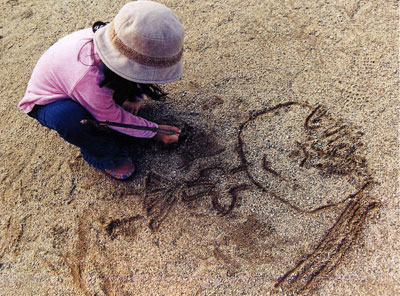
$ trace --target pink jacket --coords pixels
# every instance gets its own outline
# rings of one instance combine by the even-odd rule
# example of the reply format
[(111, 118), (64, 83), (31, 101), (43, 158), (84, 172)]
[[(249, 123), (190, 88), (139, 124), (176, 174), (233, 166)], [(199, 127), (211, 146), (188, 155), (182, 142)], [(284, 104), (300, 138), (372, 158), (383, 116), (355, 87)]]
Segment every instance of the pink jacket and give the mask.
[[(84, 29), (71, 34), (62, 38), (49, 48), (41, 57), (35, 67), (27, 87), (25, 95), (18, 105), (25, 113), (29, 113), (33, 109), (34, 105), (45, 105), (61, 99), (70, 98), (80, 104), (99, 121), (109, 121), (121, 123), (153, 127), (158, 127), (156, 124), (134, 115), (126, 111), (114, 102), (112, 97), (113, 91), (105, 86), (100, 89), (99, 84), (104, 78), (102, 70), (104, 65), (95, 51), (93, 43), (93, 33), (91, 29)], [(153, 137), (156, 133), (149, 131), (141, 131), (132, 129), (116, 127), (111, 127), (116, 130), (134, 137), (147, 138)]]

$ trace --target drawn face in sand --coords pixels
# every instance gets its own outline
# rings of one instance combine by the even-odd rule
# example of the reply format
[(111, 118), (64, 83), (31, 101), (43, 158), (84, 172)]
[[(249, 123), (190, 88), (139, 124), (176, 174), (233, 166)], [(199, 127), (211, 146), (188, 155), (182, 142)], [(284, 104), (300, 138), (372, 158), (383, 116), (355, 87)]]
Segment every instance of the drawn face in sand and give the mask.
[(239, 152), (250, 180), (259, 188), (299, 212), (310, 213), (340, 204), (346, 201), (349, 196), (359, 191), (369, 179), (366, 169), (365, 160), (359, 151), (362, 145), (360, 138), (363, 134), (354, 132), (349, 126), (329, 116), (323, 107), (314, 107), (304, 104), (289, 102), (256, 113), (246, 122), (241, 127), (239, 138)]
[[(121, 193), (120, 201), (114, 200), (108, 205), (104, 203), (97, 209), (90, 208), (79, 220), (76, 243), (71, 253), (63, 255), (63, 259), (70, 270), (75, 283), (88, 296), (93, 284), (86, 281), (85, 276), (95, 269), (99, 288), (106, 294), (123, 294), (120, 287), (133, 284), (131, 276), (138, 271), (128, 269), (122, 258), (126, 258), (138, 270), (148, 273), (149, 267), (164, 262), (173, 267), (165, 271), (167, 276), (180, 276), (180, 264), (184, 264), (200, 277), (211, 278), (215, 269), (225, 268), (227, 277), (260, 274), (273, 282), (266, 290), (278, 288), (290, 294), (305, 293), (318, 287), (317, 282), (332, 273), (343, 259), (350, 248), (355, 243), (369, 213), (377, 204), (371, 201), (367, 190), (372, 183), (362, 152), (361, 135), (350, 126), (330, 116), (324, 108), (293, 102), (287, 102), (253, 113), (247, 121), (240, 125), (238, 136), (238, 151), (241, 162), (233, 165), (224, 162), (216, 156), (224, 150), (216, 141), (204, 135), (200, 144), (189, 138), (173, 152), (183, 154), (183, 169), (177, 177), (171, 178), (152, 171), (147, 175), (142, 198), (127, 198), (129, 193)], [(120, 239), (127, 244), (128, 252), (117, 243)], [(157, 256), (151, 257), (143, 255), (149, 251), (156, 252)], [(206, 166), (202, 161), (207, 158), (213, 161)], [(143, 211), (139, 210), (137, 203), (142, 203)], [(200, 268), (199, 263), (211, 268)], [(253, 208), (257, 202), (260, 208)], [(239, 207), (241, 203), (247, 206)]]
[[(295, 102), (288, 102), (254, 113), (246, 122), (241, 125), (239, 135), (239, 152), (244, 169), (252, 183), (269, 197), (285, 205), (295, 213), (292, 217), (281, 216), (288, 224), (293, 223), (290, 232), (295, 236), (296, 224), (307, 230), (318, 225), (317, 238), (308, 231), (302, 233), (302, 238), (297, 238), (296, 249), (290, 251), (291, 259), (300, 262), (275, 282), (275, 287), (293, 293), (304, 293), (317, 288), (316, 283), (333, 272), (349, 249), (356, 241), (370, 211), (377, 207), (377, 203), (372, 201), (367, 190), (374, 181), (368, 171), (366, 161), (362, 153), (361, 134), (350, 126), (334, 118), (322, 107), (315, 107)], [(301, 255), (297, 249), (308, 240), (313, 241), (316, 239), (320, 242), (316, 248), (307, 248), (308, 255)], [(326, 218), (329, 213), (337, 216), (329, 221)], [(286, 246), (284, 252), (288, 252), (291, 249)], [(288, 266), (293, 264), (287, 261)]]

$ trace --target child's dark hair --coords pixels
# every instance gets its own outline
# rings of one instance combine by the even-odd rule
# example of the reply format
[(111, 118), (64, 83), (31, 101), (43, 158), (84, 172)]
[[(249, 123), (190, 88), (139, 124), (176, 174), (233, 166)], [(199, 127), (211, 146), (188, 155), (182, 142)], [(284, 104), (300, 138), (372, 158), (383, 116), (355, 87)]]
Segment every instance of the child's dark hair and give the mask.
[[(154, 84), (143, 84), (130, 81), (118, 75), (109, 69), (108, 67), (104, 66), (104, 80), (98, 85), (101, 87), (106, 86), (114, 91), (113, 96), (114, 101), (119, 105), (122, 105), (123, 102), (127, 100), (131, 101), (135, 101), (137, 97), (140, 97), (144, 94), (150, 98), (156, 100), (165, 100), (168, 94), (163, 91), (160, 87)], [(102, 27), (107, 24), (103, 22), (97, 21), (92, 25), (93, 32), (95, 32)]]
[(152, 99), (157, 100), (164, 100), (168, 94), (162, 91), (157, 85), (151, 84), (141, 84), (127, 80), (114, 73), (110, 69), (105, 66), (103, 71), (104, 75), (104, 80), (100, 83), (100, 87), (106, 86), (114, 91), (113, 98), (116, 103), (120, 105), (127, 100), (131, 101), (135, 101), (136, 97), (140, 97), (144, 94)]

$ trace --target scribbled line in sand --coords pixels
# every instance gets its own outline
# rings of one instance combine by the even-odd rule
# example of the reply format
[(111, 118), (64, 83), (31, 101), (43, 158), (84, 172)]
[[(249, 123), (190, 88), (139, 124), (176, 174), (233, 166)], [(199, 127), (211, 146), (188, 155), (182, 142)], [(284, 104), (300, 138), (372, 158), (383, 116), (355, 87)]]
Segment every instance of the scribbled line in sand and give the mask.
[(99, 287), (105, 295), (118, 295), (118, 287), (115, 286), (110, 279), (114, 277), (109, 274), (114, 269), (109, 265), (112, 261), (105, 252), (101, 251), (102, 246), (94, 245), (91, 241), (89, 232), (94, 222), (102, 222), (104, 232), (112, 241), (119, 236), (129, 239), (133, 239), (137, 236), (135, 223), (144, 217), (138, 215), (130, 217), (115, 219), (106, 222), (99, 211), (89, 209), (82, 214), (78, 219), (77, 239), (73, 251), (65, 254), (60, 254), (66, 264), (69, 268), (75, 286), (85, 295), (94, 295), (89, 290), (85, 280), (85, 273), (87, 269), (86, 262), (88, 257), (94, 257), (102, 256), (101, 265), (94, 261), (90, 261), (96, 269), (96, 278), (99, 282)]
[[(350, 146), (342, 140), (346, 136), (352, 141), (356, 142), (358, 138), (353, 136), (347, 126), (337, 123), (327, 127), (320, 137), (321, 141), (326, 140), (325, 146), (329, 149), (314, 149), (319, 156), (334, 157), (338, 162), (335, 168), (329, 163), (315, 166), (326, 174), (345, 175), (363, 175), (365, 181), (357, 192), (349, 195), (340, 202), (322, 206), (310, 211), (304, 210), (284, 199), (278, 195), (270, 192), (254, 179), (249, 170), (249, 166), (244, 152), (242, 134), (244, 127), (250, 122), (262, 115), (295, 105), (303, 106), (312, 110), (304, 122), (304, 129), (309, 130), (318, 129), (323, 118), (329, 116), (327, 110), (320, 106), (313, 107), (295, 102), (287, 102), (255, 113), (244, 123), (240, 126), (238, 138), (238, 152), (242, 162), (241, 166), (252, 183), (260, 190), (270, 194), (278, 200), (294, 210), (302, 213), (311, 214), (347, 203), (344, 210), (332, 228), (328, 231), (316, 249), (309, 255), (298, 263), (295, 268), (289, 271), (277, 281), (274, 288), (281, 289), (287, 293), (299, 294), (309, 293), (317, 289), (321, 280), (335, 270), (353, 245), (357, 242), (366, 220), (370, 212), (379, 207), (379, 203), (371, 200), (367, 190), (375, 183), (371, 174), (367, 172), (365, 159), (354, 154), (356, 145)], [(284, 179), (279, 172), (271, 169), (264, 155), (262, 167), (274, 177)], [(305, 157), (300, 163), (300, 167), (305, 167), (311, 157), (304, 147), (300, 147)], [(346, 150), (346, 153), (340, 153)]]
[(83, 261), (87, 254), (89, 245), (89, 241), (87, 239), (85, 229), (84, 230), (85, 214), (83, 217), (79, 218), (78, 222), (77, 239), (75, 250), (72, 254), (68, 254), (62, 255), (62, 257), (67, 266), (70, 268), (71, 274), (73, 281), (80, 291), (82, 291), (87, 296), (91, 295), (82, 276), (83, 270)]
[[(198, 199), (208, 196), (211, 198), (213, 208), (220, 214), (224, 216), (232, 212), (237, 204), (239, 192), (247, 189), (248, 185), (244, 184), (236, 185), (230, 188), (227, 193), (223, 193), (219, 192), (218, 187), (220, 181), (219, 177), (235, 175), (235, 170), (227, 171), (222, 167), (218, 166), (213, 166), (201, 169), (197, 177), (191, 180), (186, 180), (178, 182), (171, 180), (152, 172), (147, 176), (146, 183), (146, 188), (144, 196), (144, 207), (149, 217), (152, 217), (149, 224), (150, 228), (154, 231), (157, 231), (162, 223), (179, 200), (186, 202), (192, 202)], [(228, 197), (230, 203), (226, 204), (221, 202), (223, 197)], [(217, 174), (217, 178), (213, 178), (213, 174)]]
[(354, 244), (356, 243), (365, 224), (367, 218), (371, 211), (379, 208), (379, 203), (368, 201), (366, 197), (363, 193), (359, 193), (352, 197), (352, 198), (333, 227), (329, 230), (321, 242), (315, 250), (303, 260), (298, 263), (295, 268), (289, 271), (276, 282), (275, 287), (282, 289), (286, 292), (297, 293), (309, 293), (316, 290), (320, 282), (335, 270)]
[(136, 229), (131, 226), (135, 223), (134, 222), (142, 218), (142, 216), (138, 215), (121, 219), (115, 219), (108, 223), (106, 227), (105, 226), (108, 235), (113, 239), (120, 235), (128, 236), (132, 236), (132, 237), (136, 235)]
[[(10, 216), (6, 217), (1, 228), (0, 229), (3, 234), (0, 241), (0, 261), (6, 253), (11, 253), (15, 255), (18, 255), (20, 251), (20, 245), (22, 237), (25, 231), (26, 224), (28, 219), (31, 215), (28, 215), (20, 220), (15, 219), (15, 218)], [(1, 260), (0, 262), (0, 268), (1, 266)]]

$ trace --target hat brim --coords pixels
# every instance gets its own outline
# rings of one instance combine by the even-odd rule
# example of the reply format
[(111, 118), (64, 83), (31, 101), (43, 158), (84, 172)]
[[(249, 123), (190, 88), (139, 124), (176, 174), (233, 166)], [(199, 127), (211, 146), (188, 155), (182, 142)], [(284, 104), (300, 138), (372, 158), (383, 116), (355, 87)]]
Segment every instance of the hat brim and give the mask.
[(143, 65), (128, 58), (119, 52), (112, 43), (109, 36), (110, 23), (95, 32), (94, 37), (94, 43), (95, 49), (103, 63), (112, 71), (125, 79), (139, 83), (150, 84), (160, 84), (175, 81), (181, 78), (183, 71), (183, 65), (182, 60), (172, 66), (159, 68)]

